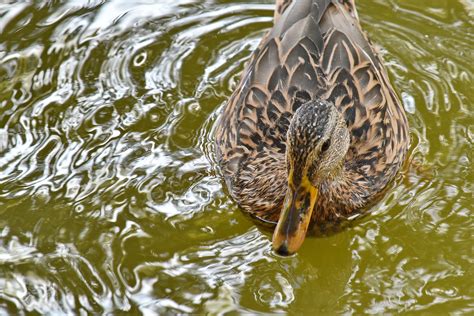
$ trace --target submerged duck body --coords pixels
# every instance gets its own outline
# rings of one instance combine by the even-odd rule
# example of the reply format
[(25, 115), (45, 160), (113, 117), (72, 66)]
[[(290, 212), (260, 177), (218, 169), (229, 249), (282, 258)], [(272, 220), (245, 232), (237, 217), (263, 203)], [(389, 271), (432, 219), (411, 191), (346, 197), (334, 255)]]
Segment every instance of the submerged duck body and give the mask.
[(364, 207), (374, 201), (395, 176), (405, 159), (409, 143), (408, 123), (402, 106), (391, 85), (381, 62), (366, 36), (361, 30), (353, 0), (277, 0), (274, 26), (266, 35), (244, 70), (240, 83), (226, 105), (218, 123), (216, 134), (216, 145), (218, 161), (231, 196), (246, 212), (263, 221), (277, 224), (273, 238), (274, 248), (282, 254), (293, 253), (299, 248), (308, 229), (334, 224), (364, 211)]

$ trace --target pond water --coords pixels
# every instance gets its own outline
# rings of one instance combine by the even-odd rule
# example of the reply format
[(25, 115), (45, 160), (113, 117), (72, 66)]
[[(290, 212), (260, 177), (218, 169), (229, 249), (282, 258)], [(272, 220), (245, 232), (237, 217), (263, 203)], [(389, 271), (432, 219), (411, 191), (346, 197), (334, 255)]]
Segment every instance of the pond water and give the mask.
[(341, 233), (325, 238), (308, 238), (297, 256), (280, 259), (271, 252), (271, 234), (255, 225), (227, 195), (215, 166), (212, 130), (221, 109), (238, 82), (241, 71), (266, 30), (272, 26), (273, 0), (247, 0), (63, 1), (6, 1), (0, 7), (0, 314), (43, 313), (178, 313), (287, 312), (292, 314), (361, 313), (374, 314), (408, 312), (412, 314), (474, 313), (473, 195), (472, 148), (473, 141), (474, 5), (471, 0), (357, 0), (362, 25), (382, 52), (392, 81), (403, 101), (411, 125), (412, 141), (408, 166), (382, 200), (372, 208), (372, 213)]

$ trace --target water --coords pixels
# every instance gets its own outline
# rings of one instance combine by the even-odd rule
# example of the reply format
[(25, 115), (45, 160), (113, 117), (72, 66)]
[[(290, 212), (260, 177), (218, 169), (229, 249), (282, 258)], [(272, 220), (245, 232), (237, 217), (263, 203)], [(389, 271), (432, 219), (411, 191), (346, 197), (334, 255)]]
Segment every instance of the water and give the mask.
[(238, 82), (243, 66), (267, 29), (272, 25), (273, 1), (232, 0), (89, 1), (1, 2), (0, 14), (0, 314), (43, 313), (113, 312), (146, 313), (289, 312), (293, 314), (336, 313), (379, 313), (443, 314), (447, 312), (474, 313), (472, 226), (473, 185), (472, 178), (474, 42), (474, 6), (471, 0), (397, 0), (357, 1), (362, 24), (383, 53), (390, 75), (408, 113), (413, 138), (409, 165), (372, 213), (345, 231), (328, 238), (309, 238), (295, 258), (278, 258), (271, 253), (270, 233), (257, 227), (231, 202), (215, 169), (211, 131), (220, 110)]

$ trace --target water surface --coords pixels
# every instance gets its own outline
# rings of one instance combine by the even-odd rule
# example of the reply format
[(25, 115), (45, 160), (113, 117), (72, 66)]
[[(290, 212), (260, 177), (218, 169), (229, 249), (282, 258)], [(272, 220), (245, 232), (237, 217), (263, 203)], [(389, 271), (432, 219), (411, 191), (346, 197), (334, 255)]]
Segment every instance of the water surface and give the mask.
[(358, 0), (359, 12), (363, 26), (383, 55), (390, 75), (408, 113), (412, 136), (410, 163), (381, 202), (372, 208), (373, 214), (358, 221), (355, 226), (329, 238), (308, 238), (298, 255), (288, 259), (272, 255), (269, 233), (256, 227), (228, 197), (214, 165), (212, 128), (224, 103), (237, 84), (244, 64), (272, 23), (273, 1), (245, 0), (71, 1), (4, 2), (0, 6), (0, 314), (106, 312), (155, 313), (285, 312), (294, 314), (335, 313), (380, 313), (442, 314), (449, 312), (474, 313), (472, 222), (473, 188), (472, 177), (474, 42), (474, 6), (470, 0)]

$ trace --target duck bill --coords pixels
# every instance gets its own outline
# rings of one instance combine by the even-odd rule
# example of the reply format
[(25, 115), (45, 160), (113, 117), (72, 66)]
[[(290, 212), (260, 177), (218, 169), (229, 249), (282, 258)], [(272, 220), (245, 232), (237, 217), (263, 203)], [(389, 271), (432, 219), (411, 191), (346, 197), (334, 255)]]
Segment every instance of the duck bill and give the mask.
[(273, 235), (273, 248), (279, 255), (287, 256), (296, 252), (300, 247), (304, 240), (311, 220), (313, 209), (318, 197), (318, 191), (316, 187), (312, 186), (309, 181), (304, 181), (299, 187), (295, 188), (289, 184), (283, 209)]

